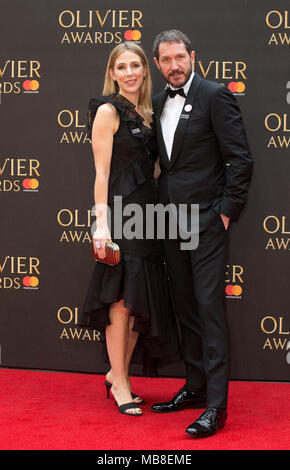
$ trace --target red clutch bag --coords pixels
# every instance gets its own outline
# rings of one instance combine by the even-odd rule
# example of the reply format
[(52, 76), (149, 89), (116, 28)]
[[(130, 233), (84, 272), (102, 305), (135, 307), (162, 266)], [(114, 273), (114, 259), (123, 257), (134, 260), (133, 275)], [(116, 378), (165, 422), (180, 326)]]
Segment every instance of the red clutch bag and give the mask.
[(106, 241), (105, 248), (106, 254), (105, 258), (99, 258), (98, 254), (97, 249), (95, 246), (95, 244), (92, 239), (92, 253), (95, 260), (111, 266), (117, 265), (120, 261), (120, 250), (119, 246), (115, 243), (111, 241)]

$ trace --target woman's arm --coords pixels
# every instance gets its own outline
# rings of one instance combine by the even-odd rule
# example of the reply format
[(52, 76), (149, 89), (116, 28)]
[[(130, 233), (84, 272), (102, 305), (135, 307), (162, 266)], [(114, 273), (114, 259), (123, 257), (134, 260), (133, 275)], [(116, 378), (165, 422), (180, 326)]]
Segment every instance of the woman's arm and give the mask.
[(96, 212), (96, 219), (97, 227), (93, 237), (95, 243), (98, 250), (98, 253), (101, 258), (105, 257), (105, 241), (111, 237), (107, 222), (108, 185), (113, 143), (113, 136), (118, 127), (119, 121), (118, 115), (114, 107), (109, 104), (103, 104), (98, 109), (94, 121), (92, 129), (92, 145), (96, 174), (94, 189), (94, 197)]

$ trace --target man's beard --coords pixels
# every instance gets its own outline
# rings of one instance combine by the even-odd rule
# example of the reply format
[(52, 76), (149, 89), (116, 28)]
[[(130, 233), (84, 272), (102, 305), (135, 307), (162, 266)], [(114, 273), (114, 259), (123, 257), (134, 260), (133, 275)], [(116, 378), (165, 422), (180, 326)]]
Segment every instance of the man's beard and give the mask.
[[(171, 84), (173, 87), (178, 88), (182, 87), (185, 85), (189, 78), (191, 74), (192, 70), (190, 68), (186, 73), (182, 71), (178, 70), (174, 72), (172, 72), (168, 75), (167, 82)], [(178, 81), (178, 83), (176, 83), (173, 81), (172, 80), (172, 76), (174, 81), (175, 76), (177, 78), (178, 78), (182, 76), (183, 74), (184, 78), (182, 81)]]

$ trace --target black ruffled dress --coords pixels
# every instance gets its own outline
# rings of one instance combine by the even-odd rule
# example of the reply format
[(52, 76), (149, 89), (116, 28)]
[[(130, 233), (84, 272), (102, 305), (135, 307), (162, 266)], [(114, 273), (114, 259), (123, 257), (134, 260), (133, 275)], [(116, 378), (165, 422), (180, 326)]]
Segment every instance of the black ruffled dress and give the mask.
[[(179, 343), (166, 269), (163, 259), (161, 240), (141, 238), (126, 239), (123, 235), (114, 238), (114, 196), (122, 196), (122, 208), (131, 203), (138, 204), (143, 210), (143, 233), (146, 233), (146, 204), (154, 204), (158, 203), (156, 182), (153, 177), (156, 154), (156, 143), (154, 130), (144, 125), (144, 119), (136, 112), (134, 104), (121, 95), (116, 94), (92, 99), (89, 104), (88, 117), (88, 128), (90, 137), (95, 114), (99, 106), (104, 103), (110, 103), (116, 107), (120, 117), (119, 127), (114, 136), (109, 182), (108, 203), (111, 209), (111, 239), (119, 245), (121, 253), (121, 263), (113, 267), (99, 262), (95, 263), (84, 304), (79, 316), (79, 325), (99, 330), (105, 343), (105, 328), (110, 323), (109, 314), (110, 305), (124, 298), (124, 304), (135, 318), (133, 330), (140, 333), (138, 341), (131, 362), (143, 364), (146, 375), (156, 375), (157, 367), (179, 359)], [(131, 214), (121, 217), (121, 227), (132, 218)], [(116, 219), (120, 227), (120, 216), (119, 211)]]

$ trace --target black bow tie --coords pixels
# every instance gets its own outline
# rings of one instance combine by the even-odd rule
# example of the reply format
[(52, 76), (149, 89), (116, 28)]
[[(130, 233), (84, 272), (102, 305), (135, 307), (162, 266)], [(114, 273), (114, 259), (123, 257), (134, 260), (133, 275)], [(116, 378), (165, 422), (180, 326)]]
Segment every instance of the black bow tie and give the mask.
[(174, 90), (172, 88), (168, 87), (167, 88), (166, 90), (167, 94), (171, 97), (169, 98), (173, 98), (178, 94), (184, 97), (185, 99), (186, 97), (186, 95), (183, 88), (179, 88)]

